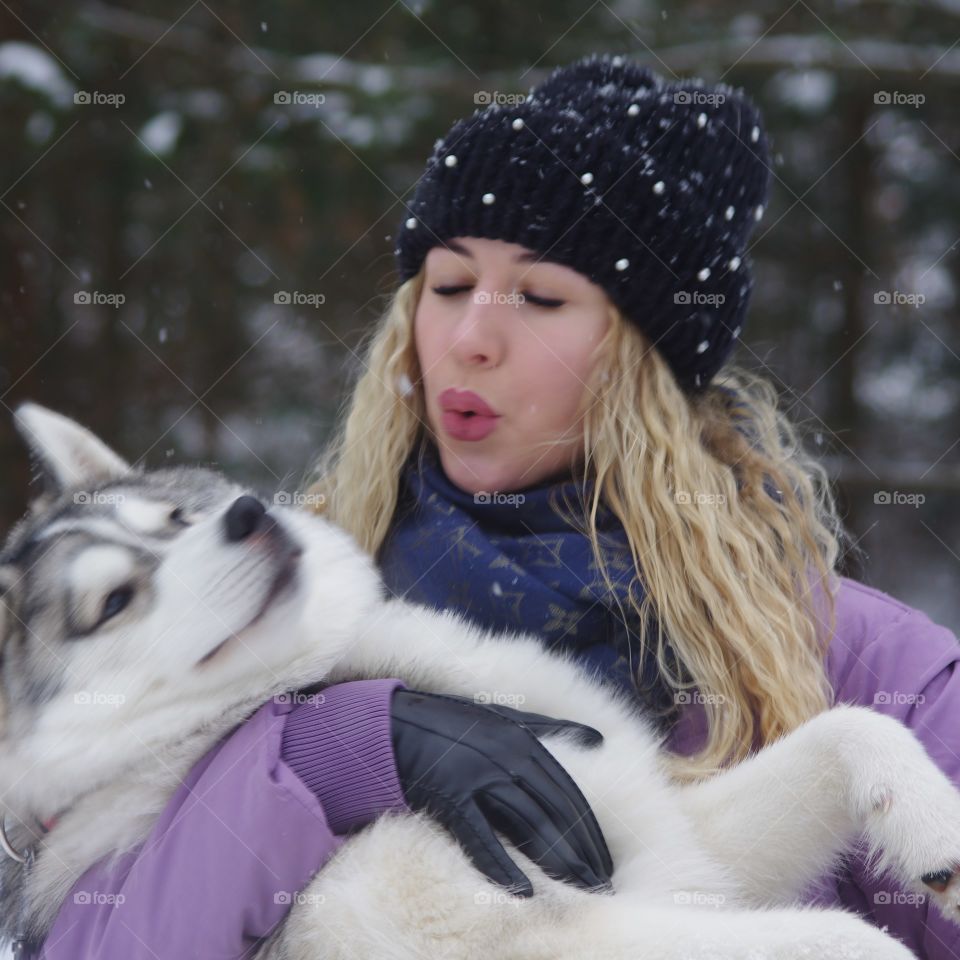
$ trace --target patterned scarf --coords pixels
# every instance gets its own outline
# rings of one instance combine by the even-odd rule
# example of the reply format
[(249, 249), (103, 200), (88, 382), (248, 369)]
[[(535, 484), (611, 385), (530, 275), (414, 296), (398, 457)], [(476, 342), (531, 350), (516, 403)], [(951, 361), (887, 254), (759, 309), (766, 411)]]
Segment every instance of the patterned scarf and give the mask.
[[(673, 711), (673, 694), (659, 676), (655, 656), (650, 652), (640, 666), (636, 613), (627, 601), (628, 589), (636, 577), (626, 533), (617, 517), (601, 503), (597, 517), (598, 535), (614, 590), (611, 594), (595, 561), (586, 528), (557, 515), (552, 505), (582, 518), (578, 486), (573, 480), (541, 483), (513, 494), (473, 494), (459, 489), (444, 473), (435, 444), (425, 440), (421, 472), (415, 450), (401, 473), (398, 507), (391, 529), (377, 557), (382, 575), (393, 595), (440, 609), (454, 609), (479, 626), (497, 631), (522, 631), (537, 635), (548, 649), (566, 650), (609, 682), (626, 687), (643, 699), (646, 711), (664, 718)], [(644, 595), (639, 581), (633, 588), (638, 600)]]

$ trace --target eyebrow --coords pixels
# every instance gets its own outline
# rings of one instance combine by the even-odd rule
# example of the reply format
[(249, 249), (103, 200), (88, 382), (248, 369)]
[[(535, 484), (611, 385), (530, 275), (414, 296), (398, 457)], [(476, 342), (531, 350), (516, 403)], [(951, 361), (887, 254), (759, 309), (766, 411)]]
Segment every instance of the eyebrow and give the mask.
[[(452, 251), (465, 256), (471, 259), (476, 259), (470, 250), (458, 242), (453, 240), (449, 240), (441, 243), (440, 245)], [(539, 254), (532, 251), (525, 251), (518, 254), (513, 257), (514, 262), (520, 263), (539, 262)]]

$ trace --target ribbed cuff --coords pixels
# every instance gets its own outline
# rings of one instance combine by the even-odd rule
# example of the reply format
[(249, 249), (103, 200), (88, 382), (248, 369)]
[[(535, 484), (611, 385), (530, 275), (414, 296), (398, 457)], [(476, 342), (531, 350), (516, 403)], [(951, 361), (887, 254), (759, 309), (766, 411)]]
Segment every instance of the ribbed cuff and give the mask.
[(294, 707), (287, 716), (281, 743), (281, 757), (317, 797), (323, 807), (331, 830), (337, 835), (368, 823), (387, 809), (408, 809), (399, 780), (392, 743), (391, 702), (393, 691), (405, 685), (398, 678), (347, 682), (325, 688)]

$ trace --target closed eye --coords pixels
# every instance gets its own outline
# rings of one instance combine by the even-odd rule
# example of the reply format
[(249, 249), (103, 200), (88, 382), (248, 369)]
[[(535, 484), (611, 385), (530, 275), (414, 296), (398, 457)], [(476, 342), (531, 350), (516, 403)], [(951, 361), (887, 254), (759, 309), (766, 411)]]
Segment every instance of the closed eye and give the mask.
[(466, 292), (472, 289), (472, 285), (462, 285), (458, 286), (441, 286), (432, 288), (433, 292), (441, 296), (454, 296), (461, 293)]
[(524, 293), (525, 300), (537, 306), (551, 309), (560, 307), (564, 305), (565, 301), (557, 299), (538, 297), (529, 293)]

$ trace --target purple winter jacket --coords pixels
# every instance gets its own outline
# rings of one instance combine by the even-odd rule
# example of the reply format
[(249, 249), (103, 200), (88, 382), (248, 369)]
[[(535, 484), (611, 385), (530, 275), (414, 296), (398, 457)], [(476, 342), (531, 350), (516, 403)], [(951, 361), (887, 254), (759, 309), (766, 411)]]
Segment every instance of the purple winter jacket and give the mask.
[[(341, 822), (349, 821), (353, 807), (366, 813), (395, 803), (398, 788), (390, 741), (389, 700), (398, 680), (339, 684), (340, 698), (327, 696), (329, 719), (337, 721), (339, 749), (315, 744), (314, 774), (327, 768), (332, 787), (323, 806), (279, 755), (287, 707), (270, 701), (197, 764), (142, 847), (108, 870), (96, 864), (81, 877), (62, 906), (40, 956), (44, 960), (180, 960), (188, 957), (231, 960), (252, 956), (257, 944), (285, 915), (290, 901), (278, 902), (277, 891), (300, 891), (343, 841), (330, 827), (324, 806), (336, 807)], [(826, 665), (838, 701), (864, 705), (898, 718), (916, 733), (935, 762), (960, 788), (960, 673), (955, 673), (960, 646), (953, 632), (882, 592), (843, 577), (837, 595), (837, 626)], [(856, 856), (837, 879), (826, 878), (811, 891), (810, 902), (853, 909), (904, 942), (918, 957), (939, 960), (960, 956), (960, 926), (949, 923), (929, 903), (913, 904), (909, 898), (879, 897)], [(667, 745), (679, 753), (692, 753), (704, 735), (704, 713), (699, 703), (689, 702)], [(122, 906), (74, 903), (72, 893), (78, 890), (125, 894)], [(376, 771), (371, 785), (361, 774), (371, 767)], [(893, 884), (881, 878), (878, 888), (891, 892)]]
[(347, 830), (385, 810), (403, 805), (391, 741), (390, 699), (399, 679), (348, 682), (324, 689), (322, 702), (313, 707), (317, 735), (310, 745), (310, 774), (325, 773), (324, 804), (281, 757), (287, 717), (300, 707), (290, 698), (272, 698), (198, 761), (172, 797), (145, 842), (107, 867), (102, 860), (82, 874), (64, 901), (39, 954), (41, 960), (247, 960), (288, 912), (292, 896), (302, 889), (344, 841), (332, 828), (332, 824)]

